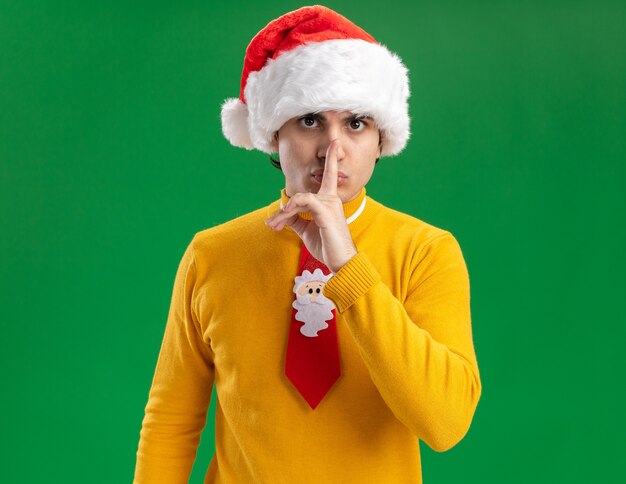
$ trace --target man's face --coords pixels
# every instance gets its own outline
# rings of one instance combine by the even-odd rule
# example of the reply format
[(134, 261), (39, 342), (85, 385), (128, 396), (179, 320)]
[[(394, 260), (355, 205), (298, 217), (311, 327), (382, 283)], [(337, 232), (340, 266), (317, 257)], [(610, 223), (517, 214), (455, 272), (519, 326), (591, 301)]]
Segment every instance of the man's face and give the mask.
[(272, 145), (274, 150), (278, 152), (282, 170), (286, 180), (286, 194), (290, 197), (299, 192), (317, 193), (320, 187), (325, 163), (326, 152), (331, 141), (336, 138), (341, 140), (337, 151), (338, 179), (338, 194), (343, 203), (354, 199), (372, 176), (376, 160), (381, 154), (379, 130), (373, 119), (368, 117), (360, 117), (348, 111), (326, 111), (292, 118), (280, 128)]

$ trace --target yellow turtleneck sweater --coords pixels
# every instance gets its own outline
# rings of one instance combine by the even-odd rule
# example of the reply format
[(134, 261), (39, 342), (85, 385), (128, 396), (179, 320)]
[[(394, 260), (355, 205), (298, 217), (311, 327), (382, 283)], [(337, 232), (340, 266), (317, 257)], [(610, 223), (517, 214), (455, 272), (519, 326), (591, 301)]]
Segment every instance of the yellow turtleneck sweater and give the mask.
[(228, 222), (196, 233), (183, 255), (175, 279), (169, 314), (141, 429), (134, 483), (188, 483), (215, 382), (218, 399), (215, 426), (215, 450), (204, 483), (264, 483), (273, 484), (342, 483), (421, 483), (420, 439), (436, 451), (446, 451), (458, 443), (469, 429), (482, 390), (471, 330), (469, 278), (461, 249), (451, 233), (386, 207), (366, 195), (365, 187), (357, 197), (343, 206), (358, 253), (325, 284), (323, 294), (334, 302), (342, 374), (313, 411), (283, 372), (292, 310), (294, 277), (297, 273), (302, 241), (288, 226), (277, 233), (263, 222), (289, 200), (283, 188), (280, 200)]

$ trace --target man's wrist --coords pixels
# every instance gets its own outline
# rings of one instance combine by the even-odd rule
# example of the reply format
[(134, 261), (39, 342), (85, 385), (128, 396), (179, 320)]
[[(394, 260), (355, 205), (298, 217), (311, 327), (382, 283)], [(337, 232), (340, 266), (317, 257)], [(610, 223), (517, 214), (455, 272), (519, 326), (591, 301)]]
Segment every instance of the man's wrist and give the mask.
[(352, 259), (358, 252), (355, 248), (354, 250), (349, 252), (345, 259), (336, 267), (331, 269), (333, 273), (336, 273)]
[(339, 312), (342, 313), (364, 294), (374, 285), (381, 280), (380, 274), (364, 252), (359, 252), (354, 256), (335, 275), (328, 280), (323, 289), (323, 294), (334, 302)]

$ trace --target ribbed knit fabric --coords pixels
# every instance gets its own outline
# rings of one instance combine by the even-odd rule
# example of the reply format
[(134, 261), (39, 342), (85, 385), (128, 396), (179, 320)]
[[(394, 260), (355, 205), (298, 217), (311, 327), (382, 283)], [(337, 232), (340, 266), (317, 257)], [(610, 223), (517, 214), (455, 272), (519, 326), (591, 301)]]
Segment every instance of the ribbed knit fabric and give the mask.
[(342, 313), (352, 305), (356, 300), (362, 296), (376, 283), (380, 280), (380, 276), (369, 260), (367, 256), (364, 252), (360, 252), (351, 259), (351, 265), (350, 270), (344, 271), (343, 277), (332, 278), (325, 286), (323, 291), (324, 295), (334, 302), (339, 312)]
[[(337, 305), (337, 330), (341, 359), (341, 376), (315, 410), (311, 409), (283, 373), (293, 297), (293, 276), (298, 268), (301, 240), (288, 226), (277, 232), (264, 225), (265, 219), (279, 210), (280, 200), (223, 224), (196, 233), (184, 253), (176, 275), (169, 314), (142, 424), (134, 483), (188, 483), (214, 384), (218, 393), (215, 427), (215, 453), (206, 474), (205, 483), (355, 483), (421, 483), (420, 439), (436, 451), (449, 450), (467, 434), (482, 390), (471, 330), (469, 279), (461, 249), (451, 233), (389, 208), (364, 195), (367, 203), (361, 215), (348, 225), (358, 251), (327, 283), (323, 293)], [(343, 207), (349, 217), (360, 205), (359, 197)]]

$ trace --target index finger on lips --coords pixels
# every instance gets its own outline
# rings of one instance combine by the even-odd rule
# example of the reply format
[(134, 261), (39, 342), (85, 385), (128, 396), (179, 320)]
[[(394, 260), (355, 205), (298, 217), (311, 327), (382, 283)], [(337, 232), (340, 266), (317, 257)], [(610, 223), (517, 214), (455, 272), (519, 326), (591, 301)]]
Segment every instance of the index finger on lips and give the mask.
[(326, 153), (325, 166), (320, 189), (317, 193), (337, 194), (338, 171), (337, 166), (337, 149), (339, 141), (338, 139), (334, 139), (330, 143)]

